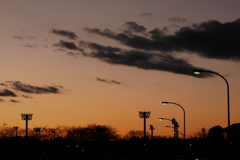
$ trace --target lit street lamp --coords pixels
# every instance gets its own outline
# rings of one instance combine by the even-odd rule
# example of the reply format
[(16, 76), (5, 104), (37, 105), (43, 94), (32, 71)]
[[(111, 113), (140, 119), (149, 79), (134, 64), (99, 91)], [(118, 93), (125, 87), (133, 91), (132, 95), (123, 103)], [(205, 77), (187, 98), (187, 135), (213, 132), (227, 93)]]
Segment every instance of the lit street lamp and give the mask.
[(178, 123), (175, 118), (170, 119), (166, 118), (159, 118), (160, 121), (165, 120), (171, 121), (174, 126), (173, 129), (174, 127), (174, 138), (177, 139), (178, 139), (178, 127), (179, 127)]
[(163, 105), (172, 104), (174, 104), (182, 108), (183, 112), (183, 116), (184, 120), (183, 118), (184, 124), (184, 140), (186, 136), (185, 137), (186, 133), (186, 122), (185, 113), (185, 109), (180, 105), (176, 103), (172, 102), (162, 102)]
[(193, 73), (197, 75), (201, 74), (202, 72), (206, 72), (215, 74), (221, 77), (226, 82), (227, 88), (227, 111), (228, 119), (227, 117), (228, 124), (227, 139), (230, 140), (230, 136), (229, 132), (230, 128), (230, 97), (229, 88), (229, 84), (227, 80), (221, 75), (218, 73), (212, 71), (204, 70), (193, 70)]

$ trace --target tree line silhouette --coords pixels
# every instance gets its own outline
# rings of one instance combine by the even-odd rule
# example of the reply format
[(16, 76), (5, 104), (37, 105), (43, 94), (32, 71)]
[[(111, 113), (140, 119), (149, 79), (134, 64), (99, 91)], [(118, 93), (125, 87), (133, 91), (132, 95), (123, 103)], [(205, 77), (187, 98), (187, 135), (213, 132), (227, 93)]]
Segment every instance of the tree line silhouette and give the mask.
[(29, 136), (25, 138), (25, 129), (19, 128), (15, 126), (11, 127), (5, 125), (0, 128), (0, 152), (2, 156), (8, 157), (8, 159), (19, 160), (44, 160), (68, 160), (70, 159), (75, 160), (80, 159), (117, 160), (154, 159), (175, 160), (185, 160), (201, 159), (205, 160), (226, 159), (230, 156), (233, 158), (239, 159), (240, 141), (237, 141), (231, 144), (230, 149), (224, 134), (224, 129), (219, 126), (214, 126), (208, 130), (204, 128), (196, 132), (190, 137), (186, 139), (175, 139), (172, 137), (166, 137), (156, 136), (152, 139), (148, 132), (146, 138), (143, 137), (143, 131), (137, 130), (131, 130), (124, 135), (119, 135), (116, 129), (108, 125), (90, 124), (86, 126), (70, 127), (58, 126), (54, 128), (48, 127), (43, 127), (29, 128)]

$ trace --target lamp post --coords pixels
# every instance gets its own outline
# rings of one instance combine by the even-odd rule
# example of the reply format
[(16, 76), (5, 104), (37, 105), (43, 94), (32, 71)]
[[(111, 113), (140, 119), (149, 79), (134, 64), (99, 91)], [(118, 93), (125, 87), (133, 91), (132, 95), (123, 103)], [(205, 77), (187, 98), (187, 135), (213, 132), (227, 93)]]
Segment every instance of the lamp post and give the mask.
[(179, 127), (178, 123), (175, 118), (170, 119), (166, 118), (159, 118), (160, 121), (164, 120), (168, 120), (171, 121), (174, 126), (174, 139), (178, 139), (178, 127)]
[(150, 117), (150, 113), (152, 112), (148, 111), (139, 111), (139, 118), (143, 118), (144, 120), (144, 140), (146, 137), (146, 118), (149, 118)]
[(25, 120), (26, 122), (26, 137), (28, 137), (28, 120), (32, 120), (32, 115), (34, 114), (21, 114), (22, 120)]
[(218, 73), (212, 71), (204, 70), (193, 70), (193, 73), (197, 75), (202, 74), (200, 73), (205, 72), (215, 74), (219, 76), (226, 82), (227, 88), (227, 114), (228, 118), (227, 119), (228, 123), (227, 138), (229, 140), (230, 140), (230, 136), (229, 132), (230, 128), (230, 97), (229, 88), (229, 84), (228, 82), (223, 76)]
[(176, 103), (172, 102), (162, 102), (163, 105), (172, 104), (174, 104), (182, 108), (183, 112), (183, 116), (184, 120), (183, 118), (184, 124), (184, 140), (186, 136), (185, 137), (186, 133), (186, 122), (185, 113), (185, 109), (180, 105)]

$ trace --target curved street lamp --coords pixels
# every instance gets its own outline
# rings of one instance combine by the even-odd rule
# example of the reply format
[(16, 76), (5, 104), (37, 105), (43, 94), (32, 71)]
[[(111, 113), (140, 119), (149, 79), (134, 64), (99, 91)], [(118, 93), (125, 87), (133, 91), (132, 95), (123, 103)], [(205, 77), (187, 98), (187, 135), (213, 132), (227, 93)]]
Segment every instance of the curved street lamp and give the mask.
[(186, 133), (186, 125), (185, 121), (186, 123), (185, 113), (185, 109), (180, 105), (176, 103), (172, 102), (167, 102), (165, 101), (161, 103), (164, 105), (170, 104), (174, 104), (182, 108), (183, 112), (183, 116), (184, 120), (183, 118), (184, 122), (184, 140), (186, 136), (185, 137)]
[(174, 126), (173, 129), (174, 127), (174, 138), (177, 139), (178, 139), (178, 127), (179, 127), (178, 123), (175, 118), (170, 119), (166, 118), (159, 118), (160, 121), (165, 120), (171, 121)]
[(227, 80), (221, 75), (218, 73), (212, 71), (204, 70), (193, 70), (193, 73), (197, 75), (202, 74), (200, 73), (205, 72), (215, 74), (221, 77), (226, 82), (227, 88), (227, 111), (228, 119), (227, 117), (228, 121), (228, 126), (227, 137), (228, 141), (230, 138), (229, 134), (230, 126), (230, 97), (229, 88), (229, 84)]

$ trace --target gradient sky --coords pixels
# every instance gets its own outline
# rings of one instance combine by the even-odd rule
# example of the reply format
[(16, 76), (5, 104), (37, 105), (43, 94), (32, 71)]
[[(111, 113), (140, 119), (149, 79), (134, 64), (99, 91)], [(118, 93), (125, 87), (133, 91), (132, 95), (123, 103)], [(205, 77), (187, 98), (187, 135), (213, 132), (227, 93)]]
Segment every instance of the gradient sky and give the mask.
[(225, 77), (230, 85), (231, 124), (240, 122), (239, 114), (240, 110), (240, 83), (240, 19), (239, 0), (203, 0), (199, 1), (185, 0), (123, 0), (119, 1), (105, 0), (53, 0), (49, 1), (29, 0), (0, 0), (1, 33), (0, 42), (0, 74), (0, 125), (24, 127), (25, 123), (21, 119), (20, 113), (33, 113), (33, 120), (29, 123), (29, 127), (54, 127), (58, 125), (71, 126), (83, 126), (94, 123), (110, 125), (118, 130), (121, 135), (131, 130), (143, 130), (143, 119), (139, 118), (138, 111), (151, 111), (151, 115), (147, 122), (147, 128), (149, 132), (149, 125), (155, 126), (154, 135), (172, 135), (172, 129), (167, 129), (163, 127), (172, 123), (168, 121), (158, 121), (158, 117), (169, 118), (176, 118), (180, 125), (179, 131), (183, 132), (183, 112), (180, 107), (173, 105), (162, 106), (161, 101), (175, 102), (183, 106), (186, 112), (186, 134), (190, 135), (204, 127), (208, 129), (216, 125), (227, 127), (227, 99), (226, 84), (220, 77), (205, 73), (201, 77), (193, 75), (192, 69), (204, 69), (217, 72)]

